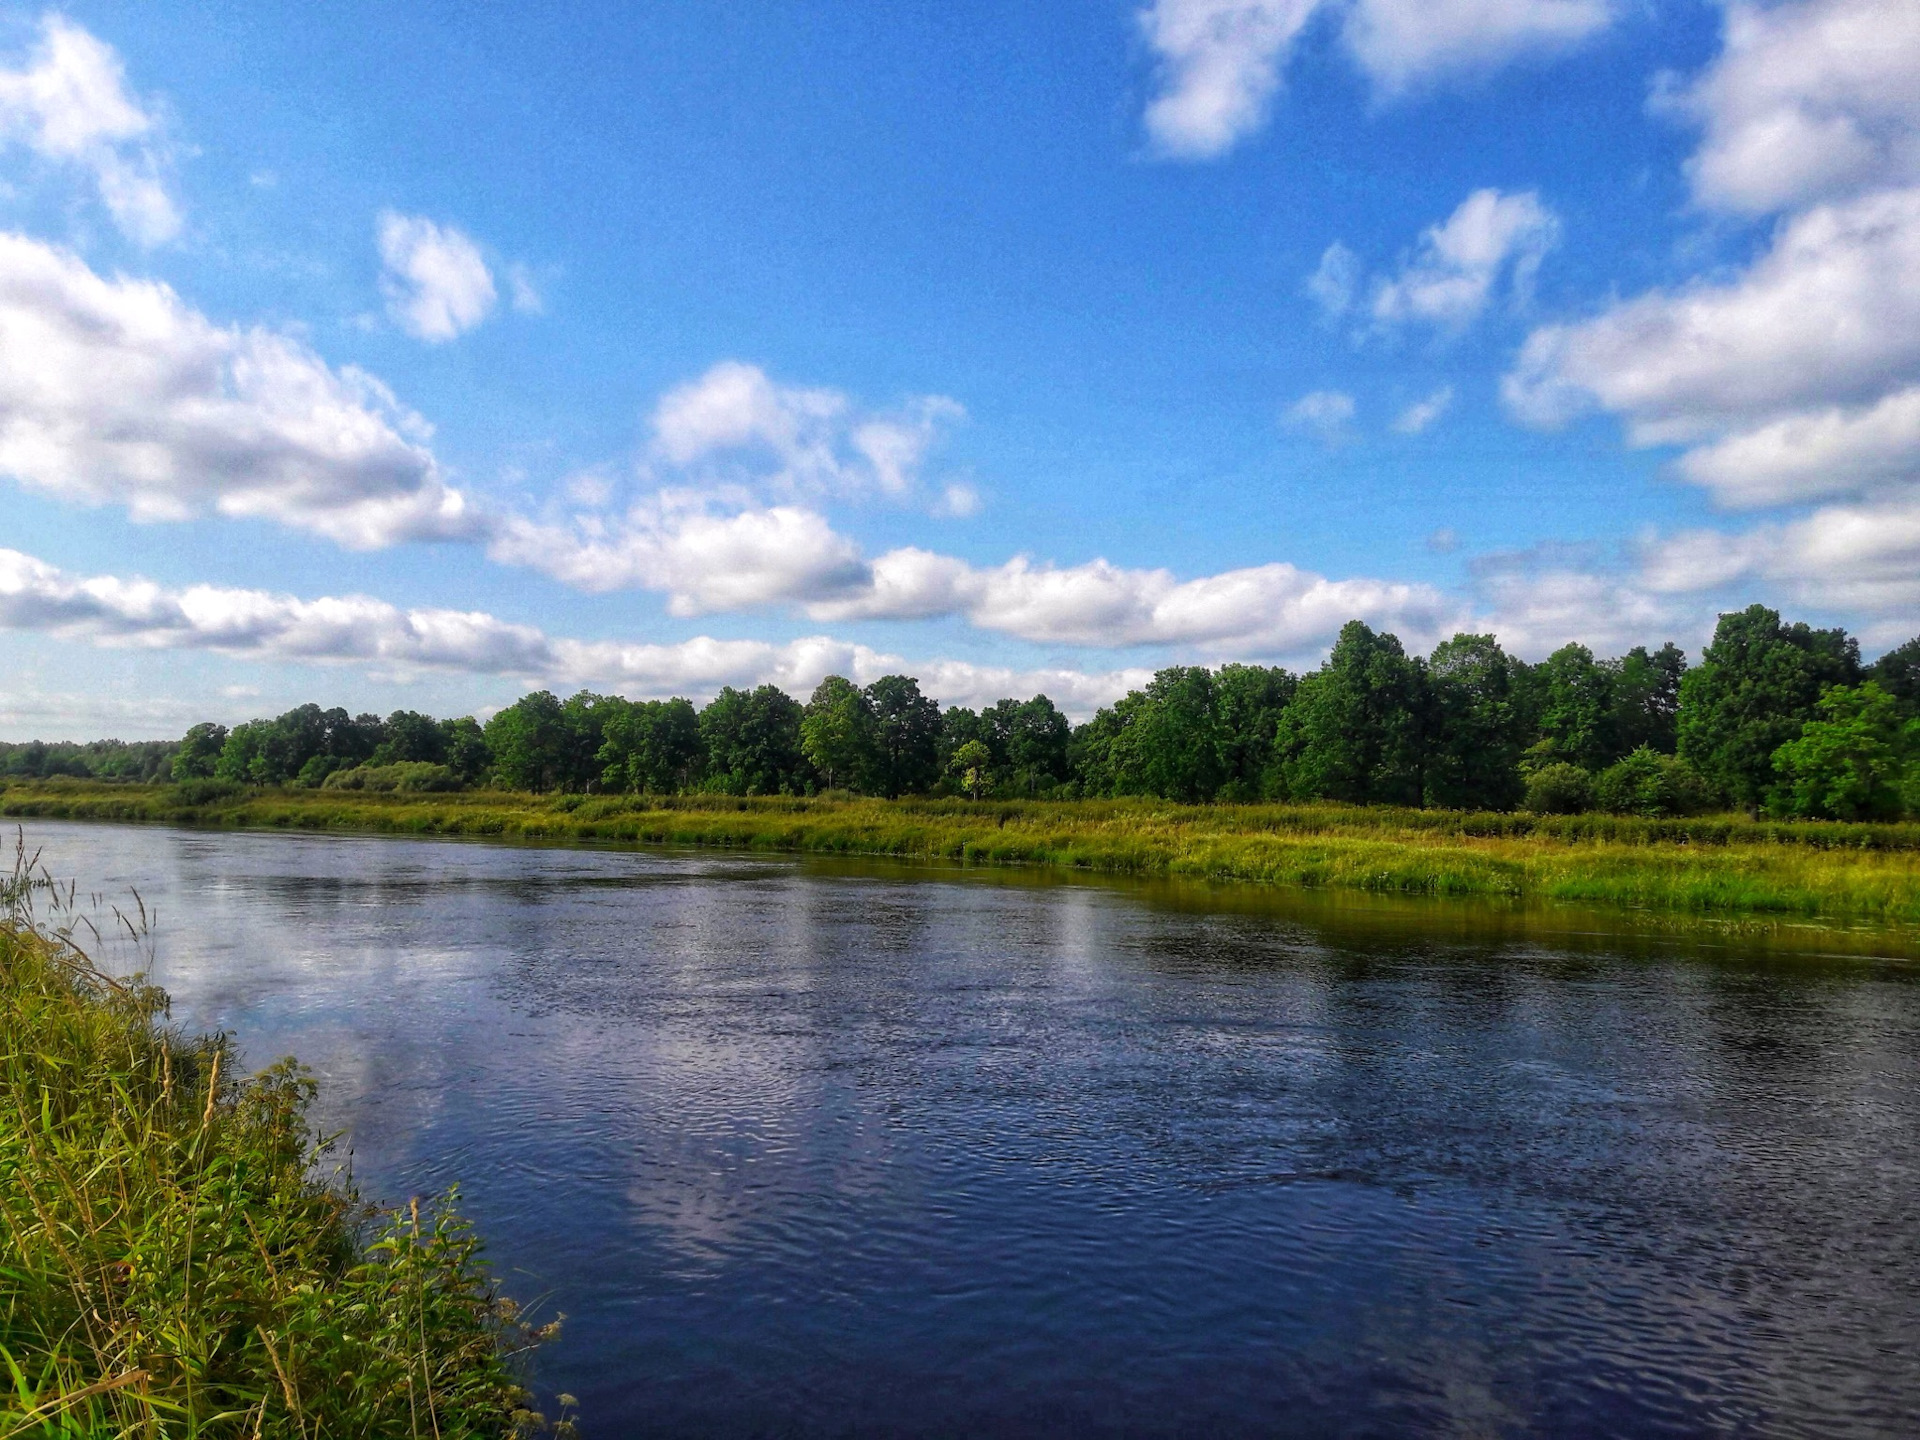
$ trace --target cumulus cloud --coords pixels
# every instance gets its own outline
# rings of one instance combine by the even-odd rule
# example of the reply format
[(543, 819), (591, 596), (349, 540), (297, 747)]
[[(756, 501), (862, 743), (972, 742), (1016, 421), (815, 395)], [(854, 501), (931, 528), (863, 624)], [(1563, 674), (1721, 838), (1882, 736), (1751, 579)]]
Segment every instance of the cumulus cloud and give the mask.
[(564, 522), (541, 522), (513, 515), (496, 519), (487, 553), (498, 562), (534, 568), (578, 589), (599, 592), (638, 588), (667, 593), (670, 612), (683, 616), (834, 597), (865, 588), (871, 576), (855, 542), (837, 533), (819, 513), (788, 505), (715, 514), (698, 495), (668, 492), (614, 517), (588, 513)]
[(636, 697), (684, 694), (705, 698), (723, 685), (774, 684), (803, 695), (827, 673), (843, 673), (864, 684), (887, 673), (915, 673), (929, 693), (949, 703), (971, 704), (1044, 691), (1072, 713), (1084, 714), (1146, 680), (1146, 671), (1019, 670), (944, 659), (916, 662), (823, 635), (781, 643), (701, 637), (670, 645), (561, 639), (481, 612), (399, 607), (367, 596), (301, 598), (272, 592), (205, 585), (169, 589), (138, 578), (74, 575), (17, 551), (0, 548), (0, 629), (50, 633), (89, 644), (201, 651), (284, 662), (359, 665), (387, 672), (440, 671), (503, 676), (562, 687), (595, 686)]
[(1897, 0), (1818, 0), (1766, 5), (1737, 0), (1726, 7), (1723, 51), (1689, 87), (1668, 82), (1656, 102), (1701, 125), (1704, 141), (1687, 166), (1696, 197), (1704, 206), (1759, 215), (1886, 184), (1920, 181), (1920, 7)]
[(830, 388), (785, 386), (774, 382), (759, 366), (728, 360), (662, 396), (652, 415), (655, 451), (662, 460), (682, 469), (702, 468), (726, 480), (745, 482), (789, 496), (800, 494), (904, 498), (915, 491), (923, 462), (944, 426), (964, 417), (964, 408), (946, 396), (916, 396), (898, 413), (860, 413), (846, 394)]
[(1525, 55), (1548, 54), (1568, 49), (1611, 24), (1618, 8), (1611, 0), (1358, 0), (1347, 10), (1343, 31), (1346, 45), (1379, 94), (1391, 96), (1440, 77), (1483, 73)]
[(1480, 623), (1514, 653), (1537, 660), (1570, 642), (1585, 643), (1600, 653), (1617, 653), (1633, 645), (1675, 638), (1691, 643), (1711, 628), (1711, 607), (1677, 602), (1648, 584), (1635, 572), (1614, 573), (1589, 565), (1570, 564), (1553, 556), (1528, 554), (1481, 561), (1475, 589), (1486, 610)]
[(976, 626), (1039, 643), (1111, 647), (1154, 645), (1199, 646), (1218, 653), (1289, 655), (1313, 649), (1330, 638), (1345, 621), (1357, 617), (1402, 628), (1410, 636), (1436, 635), (1461, 616), (1460, 605), (1430, 587), (1366, 579), (1333, 580), (1280, 562), (1181, 581), (1166, 569), (1128, 569), (1101, 559), (1075, 566), (1039, 565), (1022, 556), (995, 567), (976, 567), (956, 558), (905, 547), (874, 559), (871, 586), (861, 594), (811, 605), (807, 612), (818, 619), (924, 618), (957, 613)]
[(1807, 605), (1896, 617), (1909, 632), (1920, 601), (1920, 502), (1908, 495), (1867, 502), (1825, 506), (1792, 521), (1765, 523), (1737, 535), (1704, 528), (1648, 540), (1641, 551), (1641, 572), (1646, 588), (1661, 594), (1681, 594), (1761, 582)]
[(1138, 15), (1142, 31), (1155, 60), (1156, 86), (1143, 118), (1153, 153), (1169, 159), (1216, 159), (1265, 123), (1293, 45), (1315, 14), (1324, 10), (1343, 16), (1342, 31), (1347, 51), (1381, 97), (1391, 97), (1438, 78), (1483, 73), (1523, 55), (1562, 51), (1609, 25), (1617, 9), (1613, 0), (1156, 0)]
[(383, 266), (381, 284), (391, 318), (408, 334), (429, 343), (445, 343), (478, 326), (491, 313), (498, 299), (494, 280), (476, 244), (459, 229), (386, 210), (377, 218), (376, 239)]
[(1444, 385), (1421, 400), (1409, 405), (1394, 421), (1393, 428), (1398, 434), (1412, 435), (1423, 433), (1450, 408), (1454, 398), (1454, 391), (1452, 385)]
[(1729, 427), (1768, 421), (1783, 411), (1870, 398), (1893, 378), (1920, 368), (1920, 291), (1910, 281), (1920, 268), (1920, 189), (1897, 189), (1812, 208), (1783, 224), (1766, 253), (1734, 281), (1650, 292), (1580, 324), (1545, 327), (1530, 337), (1506, 386), (1507, 400), (1523, 418), (1552, 424), (1592, 402), (1626, 417), (1640, 443), (1684, 442)]
[(464, 497), (446, 484), (426, 443), (427, 427), (374, 378), (352, 368), (332, 369), (297, 340), (274, 332), (215, 325), (158, 282), (103, 278), (70, 253), (18, 235), (0, 234), (0, 472), (31, 488), (81, 504), (122, 504), (139, 520), (181, 519), (204, 513), (266, 518), (361, 549), (407, 540), (471, 537), (477, 521)]
[(163, 180), (168, 158), (159, 121), (127, 88), (123, 64), (114, 49), (55, 12), (43, 17), (38, 41), (21, 69), (0, 70), (0, 139), (17, 140), (45, 159), (85, 171), (121, 231), (140, 244), (155, 245), (173, 238), (181, 228), (181, 215)]
[(1158, 89), (1146, 108), (1144, 121), (1153, 150), (1167, 158), (1206, 159), (1217, 157), (1264, 123), (1288, 48), (1319, 4), (1319, 0), (1157, 0), (1138, 17), (1157, 64)]
[(1502, 387), (1506, 403), (1521, 420), (1551, 426), (1594, 407), (1620, 417), (1632, 444), (1682, 446), (1674, 471), (1730, 508), (1794, 508), (1800, 512), (1735, 533), (1705, 528), (1645, 539), (1636, 583), (1655, 596), (1708, 595), (1731, 586), (1760, 586), (1801, 603), (1883, 617), (1883, 625), (1909, 626), (1920, 597), (1920, 295), (1920, 89), (1920, 8), (1871, 0), (1810, 0), (1763, 6), (1737, 0), (1726, 7), (1723, 50), (1691, 84), (1666, 80), (1655, 103), (1699, 125), (1702, 142), (1686, 166), (1700, 206), (1775, 220), (1759, 255), (1738, 272), (1617, 301), (1586, 321), (1542, 327), (1530, 336)]
[(1546, 254), (1559, 242), (1560, 222), (1532, 191), (1507, 195), (1490, 187), (1471, 193), (1445, 221), (1429, 227), (1422, 235), (1417, 249), (1395, 276), (1377, 282), (1371, 301), (1371, 315), (1383, 327), (1415, 320), (1457, 332), (1484, 313), (1505, 277), (1512, 296), (1524, 299)]
[(1863, 406), (1832, 406), (1793, 412), (1687, 452), (1677, 466), (1685, 477), (1712, 490), (1721, 503), (1733, 506), (1769, 506), (1890, 485), (1911, 479), (1920, 450), (1920, 386), (1910, 386)]

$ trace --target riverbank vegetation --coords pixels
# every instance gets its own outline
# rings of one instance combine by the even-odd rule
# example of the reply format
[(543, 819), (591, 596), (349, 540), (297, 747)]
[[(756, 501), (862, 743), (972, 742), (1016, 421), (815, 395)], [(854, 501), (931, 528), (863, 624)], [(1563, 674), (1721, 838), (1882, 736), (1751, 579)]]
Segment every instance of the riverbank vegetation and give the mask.
[(519, 1357), (550, 1332), (531, 1329), (488, 1280), (474, 1235), (447, 1202), (382, 1213), (361, 1204), (342, 1176), (325, 1177), (326, 1154), (307, 1124), (313, 1084), (288, 1061), (243, 1081), (239, 1056), (227, 1037), (189, 1037), (166, 1025), (164, 994), (100, 972), (65, 928), (36, 919), (31, 901), (71, 902), (25, 864), (0, 885), (0, 1359), (0, 1436), (31, 1436), (506, 1436), (551, 1429), (528, 1406)]
[(1568, 901), (1706, 917), (1804, 917), (1901, 925), (1920, 924), (1920, 824), (1753, 820), (1741, 814), (1666, 818), (1454, 811), (1333, 805), (1183, 805), (1146, 798), (1068, 801), (1000, 801), (940, 798), (662, 796), (474, 791), (440, 794), (247, 789), (211, 781), (143, 788), (58, 781), (0, 790), (0, 813), (15, 816), (625, 844), (663, 844), (984, 865), (1033, 865), (1095, 874), (1184, 877), (1446, 896)]

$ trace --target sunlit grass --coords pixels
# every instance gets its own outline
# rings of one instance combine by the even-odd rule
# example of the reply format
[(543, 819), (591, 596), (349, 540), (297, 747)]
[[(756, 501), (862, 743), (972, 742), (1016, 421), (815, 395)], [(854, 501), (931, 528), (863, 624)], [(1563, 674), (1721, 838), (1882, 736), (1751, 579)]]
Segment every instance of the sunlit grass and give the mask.
[(360, 1204), (342, 1177), (322, 1174), (323, 1151), (305, 1120), (314, 1087), (289, 1061), (242, 1081), (238, 1054), (225, 1037), (192, 1039), (166, 1026), (161, 992), (101, 974), (67, 930), (35, 918), (29, 901), (61, 903), (60, 893), (18, 866), (0, 904), (0, 1436), (429, 1437), (500, 1436), (548, 1428), (527, 1408), (518, 1355), (541, 1338), (494, 1289), (479, 1259), (477, 1240), (447, 1201), (380, 1214)]
[(698, 846), (894, 857), (911, 860), (1047, 866), (1114, 874), (1169, 875), (1420, 894), (1548, 899), (1701, 914), (1769, 914), (1920, 923), (1920, 825), (1755, 821), (1733, 815), (1666, 820), (1603, 816), (1528, 816), (1327, 805), (1185, 806), (1149, 800), (1003, 802), (931, 799), (544, 796), (487, 791), (428, 796), (295, 790), (186, 797), (172, 787), (32, 784), (0, 791), (0, 812), (8, 815)]

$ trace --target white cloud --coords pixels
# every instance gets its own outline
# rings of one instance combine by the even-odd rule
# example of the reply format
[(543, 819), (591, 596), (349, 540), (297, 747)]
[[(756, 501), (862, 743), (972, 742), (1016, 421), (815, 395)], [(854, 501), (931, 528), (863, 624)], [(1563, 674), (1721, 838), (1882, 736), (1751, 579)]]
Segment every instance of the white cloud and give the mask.
[(1491, 302), (1504, 275), (1513, 297), (1525, 299), (1544, 256), (1559, 242), (1560, 222), (1532, 191), (1507, 195), (1490, 187), (1471, 193), (1445, 221), (1427, 228), (1416, 251), (1396, 277), (1376, 283), (1370, 309), (1377, 324), (1389, 325), (1418, 320), (1457, 332), (1479, 317)]
[(1444, 385), (1423, 399), (1407, 407), (1394, 421), (1393, 428), (1397, 433), (1413, 435), (1422, 433), (1449, 409), (1454, 399), (1454, 391), (1452, 385)]
[(1610, 24), (1619, 8), (1614, 0), (1154, 0), (1138, 17), (1156, 64), (1156, 87), (1143, 118), (1153, 151), (1166, 159), (1204, 160), (1220, 157), (1265, 123), (1294, 42), (1321, 9), (1342, 13), (1346, 49), (1380, 96), (1390, 98), (1434, 79), (1479, 75), (1522, 56), (1554, 53), (1583, 41)]
[(829, 388), (780, 386), (756, 365), (727, 360), (663, 396), (652, 414), (655, 453), (668, 464), (784, 495), (882, 496), (902, 500), (917, 491), (920, 469), (944, 426), (965, 417), (958, 402), (942, 396), (916, 396), (898, 413), (861, 413), (844, 393)]
[(828, 598), (866, 588), (870, 573), (855, 542), (839, 534), (817, 513), (787, 505), (715, 515), (698, 496), (667, 491), (617, 517), (581, 515), (566, 523), (543, 523), (512, 515), (497, 519), (487, 553), (497, 562), (534, 568), (576, 588), (596, 592), (638, 588), (667, 593), (671, 613), (682, 616)]
[(1797, 412), (1874, 402), (1920, 378), (1920, 289), (1911, 280), (1920, 270), (1920, 188), (1873, 193), (1845, 203), (1819, 205), (1783, 223), (1767, 252), (1734, 281), (1653, 292), (1617, 305), (1586, 323), (1545, 327), (1530, 337), (1503, 391), (1514, 412), (1534, 423), (1555, 424), (1592, 402), (1627, 419), (1631, 438), (1642, 444), (1688, 442), (1771, 424)]
[(269, 661), (375, 667), (388, 674), (434, 671), (506, 676), (537, 684), (600, 687), (637, 697), (685, 694), (704, 699), (723, 685), (775, 684), (803, 696), (827, 673), (843, 673), (864, 684), (886, 673), (915, 673), (928, 693), (947, 702), (972, 704), (1044, 691), (1072, 713), (1084, 714), (1146, 680), (1145, 671), (1018, 670), (944, 659), (916, 662), (821, 635), (783, 643), (701, 637), (670, 645), (563, 639), (480, 612), (398, 607), (366, 595), (304, 599), (270, 592), (204, 585), (172, 589), (139, 579), (76, 576), (17, 551), (0, 548), (0, 629), (50, 633), (85, 643), (169, 650), (202, 650)]
[(1701, 528), (1644, 541), (1637, 584), (1655, 595), (1702, 595), (1734, 586), (1760, 587), (1800, 603), (1880, 617), (1868, 624), (1911, 625), (1920, 596), (1920, 288), (1920, 85), (1920, 7), (1869, 0), (1812, 0), (1764, 6), (1736, 1), (1726, 7), (1723, 51), (1690, 87), (1668, 80), (1655, 101), (1700, 123), (1703, 141), (1687, 167), (1701, 205), (1754, 217), (1783, 212), (1759, 256), (1737, 274), (1617, 301), (1585, 322), (1544, 327), (1532, 334), (1502, 388), (1508, 405), (1524, 421), (1552, 425), (1594, 406), (1621, 417), (1634, 444), (1685, 446), (1675, 471), (1730, 507), (1780, 507), (1827, 501), (1818, 509), (1733, 533)]
[(1306, 291), (1319, 305), (1329, 319), (1337, 319), (1350, 309), (1360, 282), (1362, 270), (1358, 256), (1340, 241), (1334, 241), (1324, 251), (1316, 269), (1306, 282)]
[(377, 218), (376, 239), (384, 269), (381, 279), (390, 317), (409, 335), (430, 343), (445, 343), (480, 325), (498, 302), (494, 280), (476, 244), (454, 226), (443, 227), (430, 220), (386, 211)]
[(1775, 505), (1890, 485), (1911, 479), (1920, 460), (1920, 386), (1910, 386), (1868, 405), (1856, 407), (1833, 406), (1791, 413), (1687, 452), (1678, 467), (1686, 478), (1711, 489), (1723, 504), (1742, 506)]
[(76, 256), (19, 235), (0, 234), (0, 472), (27, 486), (80, 504), (122, 504), (139, 520), (178, 520), (207, 512), (268, 519), (360, 549), (407, 540), (470, 537), (477, 523), (463, 495), (446, 485), (424, 441), (428, 428), (373, 377), (350, 368), (334, 370), (296, 340), (270, 331), (216, 326), (161, 283), (100, 277)]
[(1570, 642), (1581, 641), (1601, 653), (1618, 653), (1636, 643), (1653, 643), (1674, 637), (1688, 643), (1710, 626), (1711, 616), (1706, 607), (1678, 604), (1653, 591), (1635, 574), (1615, 575), (1563, 564), (1530, 562), (1526, 557), (1516, 557), (1517, 563), (1484, 567), (1476, 588), (1489, 609), (1484, 619), (1475, 622), (1493, 633), (1514, 653), (1537, 660)]
[(507, 266), (506, 271), (512, 306), (516, 313), (527, 315), (539, 315), (545, 312), (545, 302), (530, 267), (520, 262), (513, 262)]
[(1414, 636), (1436, 634), (1458, 619), (1461, 607), (1430, 587), (1364, 579), (1333, 580), (1278, 562), (1181, 582), (1167, 569), (1126, 569), (1101, 559), (1071, 567), (1036, 565), (1024, 556), (988, 569), (913, 547), (885, 553), (872, 562), (873, 584), (865, 593), (810, 605), (807, 612), (818, 619), (921, 618), (960, 613), (973, 625), (1038, 643), (1115, 647), (1150, 645), (1202, 646), (1215, 653), (1287, 655), (1314, 649), (1353, 617), (1393, 625)]
[(1304, 395), (1285, 410), (1282, 419), (1291, 426), (1310, 431), (1329, 439), (1337, 435), (1356, 415), (1356, 403), (1350, 394), (1333, 390), (1317, 390)]
[(1145, 126), (1155, 152), (1171, 159), (1210, 159), (1221, 155), (1264, 123), (1289, 46), (1319, 5), (1319, 0), (1157, 0), (1138, 17), (1147, 41), (1156, 58), (1158, 87), (1144, 114)]
[(1920, 502), (1910, 496), (1865, 503), (1827, 506), (1790, 522), (1762, 524), (1737, 535), (1703, 528), (1649, 541), (1642, 550), (1642, 573), (1648, 589), (1663, 593), (1687, 593), (1761, 581), (1804, 604), (1895, 618), (1910, 630), (1920, 609)]
[(0, 71), (0, 139), (17, 139), (45, 159), (78, 167), (91, 175), (100, 197), (121, 230), (140, 244), (155, 245), (173, 238), (181, 228), (181, 216), (162, 179), (167, 164), (160, 124), (126, 88), (124, 68), (117, 52), (84, 29), (54, 12), (42, 19), (39, 41), (22, 69)]
[(1879, 186), (1920, 181), (1920, 7), (1903, 0), (1819, 0), (1763, 5), (1736, 1), (1726, 6), (1723, 52), (1689, 88), (1669, 86), (1659, 101), (1703, 125), (1703, 145), (1687, 166), (1696, 197), (1704, 205), (1744, 213), (1766, 213)]
[(1347, 11), (1344, 27), (1345, 44), (1381, 95), (1394, 95), (1441, 76), (1480, 74), (1527, 54), (1548, 54), (1570, 48), (1610, 25), (1618, 8), (1611, 0), (1356, 0)]

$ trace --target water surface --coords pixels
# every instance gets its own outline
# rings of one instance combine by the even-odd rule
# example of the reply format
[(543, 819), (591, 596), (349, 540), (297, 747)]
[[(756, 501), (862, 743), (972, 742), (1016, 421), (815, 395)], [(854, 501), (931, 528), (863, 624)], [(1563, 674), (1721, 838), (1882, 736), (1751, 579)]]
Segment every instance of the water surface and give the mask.
[(1284, 893), (1062, 884), (792, 860), (32, 823), (50, 869), (109, 895), (135, 884), (160, 917), (156, 972), (184, 1024), (235, 1030), (255, 1062), (294, 1052), (323, 1080), (322, 1123), (346, 1130), (363, 1188), (390, 1200), (459, 1183), (509, 1289), (569, 1316), (539, 1379), (580, 1396), (588, 1435), (1920, 1434), (1920, 973), (1898, 958), (1786, 954), (1621, 934), (1544, 934), (1484, 911), (1342, 904)]

